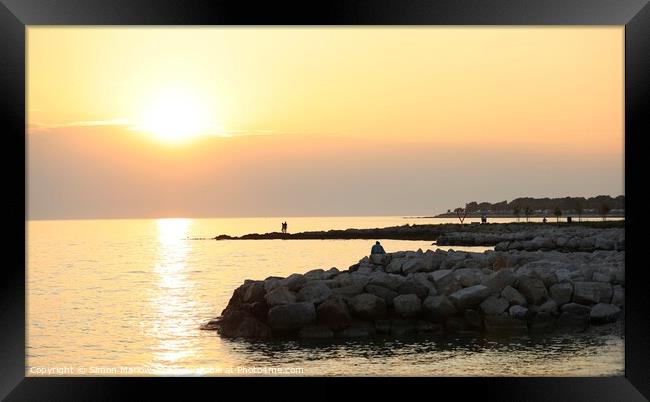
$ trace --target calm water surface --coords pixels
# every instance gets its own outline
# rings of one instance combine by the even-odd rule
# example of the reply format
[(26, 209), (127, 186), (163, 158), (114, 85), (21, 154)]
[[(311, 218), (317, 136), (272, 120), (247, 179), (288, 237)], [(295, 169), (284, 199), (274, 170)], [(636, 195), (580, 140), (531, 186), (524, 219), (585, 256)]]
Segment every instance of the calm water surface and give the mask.
[[(212, 331), (199, 331), (200, 324), (220, 314), (235, 288), (246, 279), (262, 279), (271, 275), (282, 276), (315, 268), (346, 268), (368, 253), (372, 242), (365, 240), (344, 240), (192, 241), (187, 237), (208, 237), (223, 233), (237, 235), (253, 232), (279, 231), (280, 218), (247, 218), (239, 219), (93, 220), (61, 221), (28, 221), (27, 226), (27, 375), (343, 375), (418, 375), (489, 376), (622, 375), (624, 360), (623, 340), (616, 336), (588, 334), (545, 338), (516, 338), (504, 343), (487, 338), (418, 338), (382, 341), (280, 342), (254, 342), (223, 340)], [(384, 227), (409, 223), (455, 222), (451, 219), (404, 219), (400, 217), (345, 217), (341, 218), (288, 218), (289, 231)], [(427, 241), (383, 240), (382, 244), (389, 251), (435, 248)], [(485, 247), (453, 247), (484, 252)], [(508, 219), (490, 219), (495, 222)]]

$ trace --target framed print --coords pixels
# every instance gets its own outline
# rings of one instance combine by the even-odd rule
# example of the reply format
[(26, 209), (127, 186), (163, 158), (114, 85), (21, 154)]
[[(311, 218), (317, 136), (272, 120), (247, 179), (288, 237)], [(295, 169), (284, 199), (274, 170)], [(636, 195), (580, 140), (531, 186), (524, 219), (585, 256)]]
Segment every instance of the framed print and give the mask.
[(13, 187), (8, 193), (8, 241), (23, 243), (6, 249), (17, 260), (5, 266), (2, 297), (4, 325), (0, 394), (10, 400), (69, 399), (118, 399), (153, 389), (178, 391), (177, 381), (193, 387), (233, 386), (242, 389), (257, 381), (326, 382), (343, 379), (379, 390), (394, 381), (496, 400), (643, 400), (650, 396), (648, 303), (642, 247), (647, 237), (641, 227), (648, 103), (650, 8), (645, 1), (361, 1), (292, 3), (133, 1), (2, 1), (0, 8), (0, 80), (6, 171)]

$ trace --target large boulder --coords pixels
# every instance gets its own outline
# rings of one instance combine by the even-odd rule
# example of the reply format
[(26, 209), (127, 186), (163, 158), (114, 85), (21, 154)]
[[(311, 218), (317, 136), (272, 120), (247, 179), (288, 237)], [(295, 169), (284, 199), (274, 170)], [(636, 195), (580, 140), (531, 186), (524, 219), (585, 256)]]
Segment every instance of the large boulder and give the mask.
[(365, 292), (383, 298), (387, 306), (393, 306), (393, 300), (398, 294), (398, 293), (385, 287), (381, 286), (373, 285), (371, 281), (371, 283), (365, 287)]
[(403, 263), (407, 261), (407, 259), (405, 258), (393, 258), (390, 262), (386, 267), (386, 272), (391, 273), (401, 273)]
[(478, 269), (468, 268), (462, 268), (454, 271), (455, 278), (460, 282), (463, 287), (469, 287), (477, 285), (481, 283), (482, 276), (482, 272)]
[(295, 273), (282, 280), (281, 285), (287, 287), (289, 290), (296, 291), (306, 283), (307, 279), (304, 275)]
[(316, 319), (316, 312), (314, 304), (310, 302), (301, 302), (297, 303), (275, 306), (269, 310), (267, 321), (269, 326), (274, 330), (282, 331), (289, 330), (297, 330), (308, 324), (313, 323)]
[(420, 272), (412, 275), (409, 279), (415, 282), (420, 284), (428, 289), (428, 296), (436, 295), (437, 291), (434, 284), (429, 280), (429, 275), (424, 272)]
[(509, 316), (510, 316), (517, 319), (524, 319), (528, 318), (530, 314), (529, 311), (526, 307), (519, 305), (514, 305), (509, 308), (508, 312)]
[(439, 321), (444, 321), (449, 317), (453, 315), (457, 314), (457, 310), (453, 304), (447, 296), (441, 295), (435, 296), (430, 296), (425, 299), (423, 303), (423, 307), (426, 314), (433, 319)]
[(475, 285), (475, 286), (464, 288), (453, 293), (448, 297), (459, 311), (464, 311), (465, 309), (477, 306), (491, 294), (490, 289), (484, 285)]
[(388, 289), (395, 290), (399, 286), (402, 281), (398, 279), (396, 275), (390, 275), (386, 273), (380, 272), (376, 272), (371, 275), (371, 278), (369, 284), (371, 285), (384, 287)]
[(319, 324), (326, 326), (333, 330), (340, 330), (349, 326), (352, 320), (347, 304), (343, 300), (336, 298), (331, 298), (320, 304), (317, 309), (317, 315)]
[(545, 301), (548, 296), (546, 288), (543, 282), (539, 279), (524, 276), (518, 279), (517, 283), (517, 287), (519, 291), (526, 299), (529, 304), (537, 305)]
[(412, 317), (416, 316), (420, 314), (422, 310), (422, 304), (420, 299), (417, 295), (413, 294), (406, 294), (397, 296), (393, 299), (394, 311), (404, 317)]
[(243, 296), (243, 302), (248, 303), (259, 302), (264, 300), (265, 290), (265, 281), (254, 281), (249, 284)]
[(616, 321), (621, 313), (621, 309), (613, 304), (602, 303), (598, 303), (591, 308), (590, 314), (590, 318), (592, 323), (597, 324), (604, 324)]
[(582, 304), (610, 303), (613, 291), (612, 287), (609, 283), (593, 282), (574, 282), (574, 288), (573, 301)]
[(362, 319), (369, 320), (380, 318), (385, 315), (387, 310), (385, 300), (379, 297), (368, 293), (363, 293), (350, 299), (349, 303), (352, 313)]
[(502, 269), (488, 276), (483, 280), (483, 284), (489, 288), (491, 293), (500, 293), (505, 287), (513, 284), (516, 280), (516, 276), (512, 269)]
[(451, 270), (444, 270), (440, 271), (436, 271), (432, 273), (431, 277), (434, 283), (438, 293), (444, 295), (449, 295), (459, 290), (462, 286), (461, 284)]
[(267, 304), (271, 307), (279, 305), (291, 304), (296, 302), (296, 295), (292, 292), (286, 287), (281, 286), (275, 288), (265, 295), (265, 299)]
[(422, 258), (411, 258), (409, 259), (403, 263), (401, 268), (402, 272), (406, 274), (419, 272), (423, 270), (425, 265), (424, 264), (424, 259)]
[(360, 285), (350, 285), (346, 286), (338, 287), (332, 289), (332, 294), (338, 296), (350, 298), (360, 294), (364, 292), (364, 286)]
[(404, 282), (397, 288), (397, 292), (402, 295), (410, 294), (414, 294), (423, 299), (427, 296), (429, 292), (428, 288), (420, 283), (410, 279)]
[(332, 294), (332, 290), (325, 284), (320, 282), (317, 282), (313, 284), (308, 284), (302, 287), (298, 293), (297, 297), (299, 301), (306, 301), (318, 304), (329, 298)]
[(235, 337), (243, 338), (252, 340), (265, 339), (269, 338), (271, 336), (272, 332), (270, 328), (259, 320), (255, 318), (251, 317), (246, 317), (237, 328), (235, 335)]
[(268, 278), (264, 280), (264, 289), (265, 293), (269, 293), (270, 292), (276, 288), (281, 286), (282, 280), (285, 278), (277, 277), (268, 277)]
[(315, 280), (322, 280), (325, 271), (322, 269), (314, 269), (304, 274), (304, 276), (308, 281)]
[(501, 291), (501, 296), (505, 299), (512, 305), (517, 305), (526, 306), (527, 304), (526, 298), (519, 292), (511, 286), (507, 286)]
[(570, 302), (572, 298), (573, 292), (573, 285), (567, 281), (562, 283), (558, 283), (554, 284), (549, 288), (551, 300), (552, 298), (558, 305), (562, 305)]
[(336, 277), (340, 272), (336, 267), (333, 267), (323, 273), (322, 278), (324, 280), (330, 280)]
[(480, 309), (484, 314), (489, 315), (497, 315), (503, 313), (509, 306), (509, 302), (503, 298), (498, 298), (494, 296), (491, 296), (486, 299), (480, 304)]

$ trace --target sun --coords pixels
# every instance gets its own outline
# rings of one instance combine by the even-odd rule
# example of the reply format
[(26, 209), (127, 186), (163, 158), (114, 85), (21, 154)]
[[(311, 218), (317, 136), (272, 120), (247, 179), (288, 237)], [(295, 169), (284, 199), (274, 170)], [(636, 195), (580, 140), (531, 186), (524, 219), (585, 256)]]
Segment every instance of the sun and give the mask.
[(214, 113), (200, 97), (187, 91), (175, 90), (165, 90), (152, 96), (144, 103), (136, 124), (135, 129), (149, 134), (159, 141), (167, 143), (181, 143), (205, 135), (216, 134), (218, 130), (215, 123)]

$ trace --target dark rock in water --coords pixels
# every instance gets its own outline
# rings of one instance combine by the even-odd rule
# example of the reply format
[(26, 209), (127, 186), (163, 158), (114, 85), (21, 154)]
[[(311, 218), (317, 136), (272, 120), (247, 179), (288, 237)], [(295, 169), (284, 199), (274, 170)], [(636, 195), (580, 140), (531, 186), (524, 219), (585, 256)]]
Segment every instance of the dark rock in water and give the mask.
[(382, 334), (389, 334), (391, 330), (391, 320), (385, 319), (381, 319), (383, 320), (376, 320), (375, 323), (375, 328), (377, 333)]
[(350, 327), (336, 333), (335, 336), (345, 338), (362, 338), (372, 336), (376, 334), (375, 328), (372, 324), (361, 322), (352, 324)]
[(509, 302), (503, 298), (499, 297), (490, 296), (482, 302), (479, 307), (484, 314), (489, 315), (497, 315), (502, 313), (507, 310), (509, 306)]
[(481, 285), (476, 285), (471, 287), (460, 289), (449, 296), (449, 300), (453, 302), (457, 310), (462, 311), (468, 308), (476, 307), (477, 306), (490, 295), (491, 291), (487, 286)]
[(416, 325), (415, 321), (411, 320), (391, 320), (390, 334), (397, 337), (415, 334), (416, 332)]
[(334, 332), (330, 328), (323, 326), (304, 326), (299, 332), (299, 337), (306, 339), (325, 339), (334, 337)]
[(393, 302), (394, 308), (396, 313), (404, 317), (414, 317), (420, 314), (422, 310), (422, 304), (420, 298), (415, 294), (403, 294), (405, 295), (400, 295), (394, 298)]
[(566, 304), (561, 306), (561, 311), (573, 314), (580, 315), (589, 315), (591, 311), (591, 307), (576, 303), (568, 303)]
[(517, 287), (519, 291), (526, 299), (528, 303), (534, 305), (538, 305), (545, 301), (548, 296), (546, 288), (543, 282), (539, 279), (528, 277), (521, 277), (517, 282)]
[(511, 285), (515, 282), (516, 278), (514, 272), (510, 269), (502, 269), (489, 276), (484, 280), (483, 284), (487, 286), (490, 289), (491, 293), (499, 293), (507, 286)]
[(268, 315), (268, 325), (274, 330), (278, 330), (282, 331), (289, 330), (296, 330), (315, 321), (316, 317), (316, 311), (313, 303), (309, 302), (301, 302), (299, 303), (276, 306), (270, 309)]
[(530, 315), (528, 308), (518, 305), (514, 305), (510, 307), (508, 312), (509, 316), (510, 316), (514, 318), (523, 320), (527, 319)]
[(299, 301), (306, 301), (318, 304), (329, 298), (332, 294), (332, 290), (326, 285), (322, 283), (318, 282), (317, 283), (304, 285), (300, 290), (297, 297)]
[(508, 301), (511, 305), (515, 305), (526, 306), (527, 302), (526, 298), (519, 292), (511, 286), (507, 286), (501, 291), (501, 296)]
[(612, 287), (609, 283), (593, 282), (576, 282), (574, 285), (574, 290), (573, 301), (582, 304), (586, 304), (609, 303), (613, 294)]
[(295, 273), (282, 280), (281, 285), (286, 287), (290, 290), (294, 291), (298, 291), (307, 281), (304, 275)]
[(365, 291), (370, 294), (383, 298), (387, 306), (393, 306), (393, 300), (398, 294), (398, 293), (385, 287), (371, 284), (373, 283), (371, 280), (370, 284), (365, 287)]
[(549, 313), (544, 312), (540, 312), (535, 315), (529, 324), (529, 331), (532, 333), (549, 333), (556, 329), (556, 320), (554, 316)]
[(553, 315), (557, 315), (558, 311), (558, 307), (556, 302), (552, 299), (549, 299), (539, 306), (538, 307), (537, 312), (545, 313), (549, 313)]
[(444, 321), (449, 317), (458, 313), (453, 303), (446, 296), (440, 295), (438, 296), (430, 296), (425, 299), (423, 303), (423, 307), (425, 314), (434, 320), (439, 321)]
[(377, 272), (372, 275), (370, 280), (369, 285), (376, 286), (380, 286), (391, 290), (395, 290), (399, 286), (401, 282), (396, 276), (390, 275), (385, 273)]
[(275, 277), (271, 276), (273, 277), (269, 277), (264, 280), (264, 287), (265, 293), (268, 293), (278, 287), (281, 286), (283, 278), (279, 277)]
[(572, 298), (573, 292), (573, 284), (567, 282), (554, 284), (549, 288), (550, 293), (550, 297), (560, 306), (570, 302)]
[(347, 285), (349, 286), (344, 286), (332, 289), (332, 294), (338, 296), (350, 298), (363, 293), (364, 291), (364, 286), (360, 285)]
[(407, 280), (398, 286), (397, 291), (400, 295), (416, 294), (420, 299), (424, 299), (428, 294), (428, 288), (421, 284), (411, 280)]
[(319, 305), (317, 311), (318, 321), (321, 325), (325, 325), (335, 331), (343, 329), (350, 325), (352, 319), (346, 303), (342, 300), (337, 298), (330, 298)]
[(286, 286), (280, 286), (275, 288), (269, 292), (265, 295), (265, 299), (267, 304), (272, 307), (279, 305), (291, 304), (296, 302), (296, 297), (295, 293), (291, 292)]
[(484, 321), (486, 330), (488, 333), (498, 335), (524, 335), (528, 333), (528, 328), (525, 321), (508, 316), (502, 315), (496, 316), (486, 316)]
[(264, 281), (255, 281), (250, 284), (247, 288), (242, 300), (245, 303), (250, 303), (262, 301), (264, 300), (265, 291), (264, 286), (265, 285)]
[(461, 283), (456, 277), (451, 270), (447, 270), (443, 275), (441, 271), (434, 271), (432, 277), (436, 288), (439, 294), (446, 295), (450, 295), (455, 292), (461, 289), (462, 287)]
[(219, 327), (219, 322), (221, 322), (217, 319), (213, 319), (206, 323), (202, 325), (201, 325), (200, 329), (203, 330), (217, 330)]
[(559, 317), (557, 321), (557, 327), (561, 330), (565, 332), (583, 332), (588, 328), (589, 324), (589, 316), (584, 314), (581, 315), (567, 312), (563, 312)]
[(422, 320), (418, 320), (415, 325), (416, 331), (419, 333), (439, 333), (441, 330), (441, 326), (437, 324)]
[(592, 307), (590, 314), (590, 318), (592, 323), (597, 324), (604, 324), (616, 321), (621, 313), (620, 308), (612, 304), (598, 303)]
[(385, 301), (383, 299), (371, 294), (365, 293), (356, 296), (349, 300), (349, 304), (352, 314), (362, 319), (369, 320), (377, 319), (385, 316), (387, 310)]
[(249, 318), (253, 318), (251, 312), (241, 309), (233, 309), (225, 309), (223, 315), (216, 320), (217, 322), (216, 327), (220, 335), (228, 337), (233, 337), (237, 336), (237, 330), (240, 324), (245, 320)]
[(304, 276), (307, 281), (314, 280), (321, 280), (323, 279), (323, 275), (325, 271), (322, 269), (315, 269), (305, 273)]
[(264, 301), (260, 301), (262, 302), (255, 302), (251, 304), (250, 309), (251, 312), (256, 319), (263, 321), (265, 321), (269, 310), (269, 305)]
[(251, 317), (246, 317), (240, 324), (237, 328), (235, 335), (235, 337), (239, 337), (247, 339), (266, 339), (270, 337), (272, 333), (271, 329), (266, 325), (259, 320), (255, 318)]
[(462, 317), (449, 317), (445, 323), (445, 330), (452, 333), (458, 333), (467, 331), (471, 329), (471, 325)]
[(465, 319), (472, 329), (482, 329), (483, 327), (483, 318), (480, 313), (476, 310), (472, 309), (467, 309), (464, 314)]

